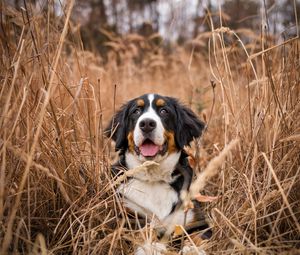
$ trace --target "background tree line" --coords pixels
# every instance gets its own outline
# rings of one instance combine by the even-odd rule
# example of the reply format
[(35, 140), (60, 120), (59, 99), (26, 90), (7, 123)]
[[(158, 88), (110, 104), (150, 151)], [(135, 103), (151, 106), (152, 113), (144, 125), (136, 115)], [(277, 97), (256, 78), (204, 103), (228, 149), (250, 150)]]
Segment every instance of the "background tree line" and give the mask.
[[(84, 47), (89, 50), (97, 51), (103, 54), (106, 50), (103, 44), (110, 41), (109, 32), (117, 36), (132, 33), (136, 33), (148, 38), (154, 34), (159, 34), (163, 40), (165, 44), (172, 42), (183, 43), (206, 31), (210, 31), (212, 22), (217, 28), (222, 21), (222, 25), (234, 30), (242, 28), (251, 30), (257, 34), (261, 33), (261, 25), (266, 26), (268, 32), (272, 35), (276, 35), (284, 39), (297, 35), (296, 16), (300, 21), (300, 2), (291, 0), (219, 0), (181, 0), (177, 1), (173, 0), (77, 0), (73, 12), (72, 19), (75, 23), (80, 24), (80, 32)], [(40, 9), (47, 9), (48, 4), (48, 0), (31, 0), (32, 5)], [(54, 13), (60, 13), (63, 8), (63, 1), (54, 1), (57, 7)], [(18, 7), (24, 6), (24, 0), (7, 1)], [(157, 40), (156, 43), (160, 43), (162, 40)], [(222, 12), (220, 19), (220, 8)]]

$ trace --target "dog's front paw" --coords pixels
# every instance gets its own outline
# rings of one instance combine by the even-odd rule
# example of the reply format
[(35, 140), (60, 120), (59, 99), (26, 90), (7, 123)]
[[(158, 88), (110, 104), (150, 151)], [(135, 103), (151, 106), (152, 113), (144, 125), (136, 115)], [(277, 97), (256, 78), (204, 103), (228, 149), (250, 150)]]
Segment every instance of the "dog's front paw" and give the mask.
[(167, 251), (166, 247), (163, 243), (153, 242), (151, 243), (147, 242), (140, 246), (138, 247), (135, 252), (135, 255), (162, 255)]
[(189, 245), (185, 245), (180, 252), (180, 255), (206, 255), (206, 252), (201, 248)]

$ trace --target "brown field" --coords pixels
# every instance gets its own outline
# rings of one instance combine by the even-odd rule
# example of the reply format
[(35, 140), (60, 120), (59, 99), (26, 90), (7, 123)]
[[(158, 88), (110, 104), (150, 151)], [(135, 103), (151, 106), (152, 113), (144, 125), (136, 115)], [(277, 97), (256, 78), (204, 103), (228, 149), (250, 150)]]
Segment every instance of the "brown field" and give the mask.
[(111, 36), (107, 60), (82, 48), (78, 27), (69, 20), (70, 7), (61, 21), (38, 15), (32, 17), (4, 5), (2, 9), (6, 19), (1, 25), (4, 33), (1, 37), (0, 138), (0, 254), (133, 254), (133, 243), (143, 242), (137, 232), (125, 229), (125, 220), (120, 217), (123, 208), (114, 198), (110, 165), (116, 156), (110, 143), (103, 135), (103, 130), (109, 119), (119, 106), (127, 100), (144, 93), (154, 92), (179, 98), (193, 109), (207, 124), (207, 129), (201, 139), (191, 147), (197, 155), (197, 174), (235, 138), (239, 139), (238, 145), (230, 152), (214, 177), (208, 180), (205, 190), (206, 195), (218, 196), (217, 200), (203, 205), (208, 213), (213, 230), (213, 239), (201, 244), (208, 254), (300, 254), (300, 38), (292, 38), (284, 43), (279, 43), (273, 38), (246, 30), (240, 32), (249, 43), (243, 43), (234, 31), (225, 28), (217, 29), (199, 36), (184, 46), (172, 46), (172, 53), (166, 53), (163, 48), (153, 44), (152, 39), (133, 34), (122, 37)]

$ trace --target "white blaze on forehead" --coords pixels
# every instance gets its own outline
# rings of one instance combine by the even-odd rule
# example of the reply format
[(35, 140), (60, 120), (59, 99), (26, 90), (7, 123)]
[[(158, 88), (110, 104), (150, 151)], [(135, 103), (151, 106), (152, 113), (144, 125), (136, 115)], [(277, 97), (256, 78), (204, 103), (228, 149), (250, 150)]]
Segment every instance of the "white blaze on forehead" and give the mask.
[(151, 107), (152, 107), (152, 103), (154, 99), (154, 94), (149, 94), (148, 97), (149, 102), (150, 106)]
[(160, 117), (154, 109), (152, 103), (153, 105), (154, 97), (155, 99), (154, 94), (149, 94), (148, 97), (149, 102), (149, 106), (148, 108), (139, 118), (134, 129), (134, 141), (135, 145), (139, 147), (142, 143), (143, 143), (144, 139), (143, 133), (139, 126), (140, 122), (145, 119), (151, 119), (155, 121), (156, 123), (156, 127), (153, 131), (152, 137), (153, 141), (156, 145), (163, 145), (165, 141), (164, 134), (165, 129), (164, 128), (161, 120)]

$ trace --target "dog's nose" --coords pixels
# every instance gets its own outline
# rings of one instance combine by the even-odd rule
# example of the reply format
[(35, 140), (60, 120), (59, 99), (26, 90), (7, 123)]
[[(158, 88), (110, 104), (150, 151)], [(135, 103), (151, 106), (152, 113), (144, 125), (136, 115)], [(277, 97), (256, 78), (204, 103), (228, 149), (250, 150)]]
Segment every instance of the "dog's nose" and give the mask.
[(146, 119), (142, 120), (139, 124), (140, 129), (145, 133), (149, 133), (155, 129), (156, 127), (156, 122), (152, 119)]

